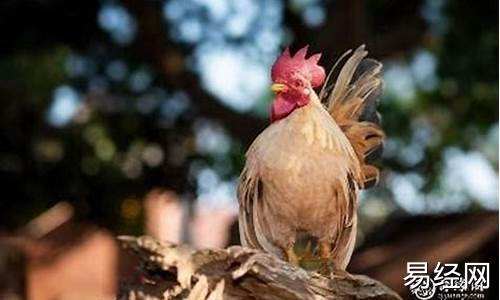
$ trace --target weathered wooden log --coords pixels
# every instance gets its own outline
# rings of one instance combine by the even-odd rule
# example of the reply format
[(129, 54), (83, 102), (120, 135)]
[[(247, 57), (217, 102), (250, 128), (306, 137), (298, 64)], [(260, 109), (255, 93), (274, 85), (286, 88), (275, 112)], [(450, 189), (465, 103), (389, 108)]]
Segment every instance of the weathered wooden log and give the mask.
[(159, 241), (147, 236), (138, 237), (120, 236), (118, 241), (138, 257), (141, 263), (139, 270), (144, 278), (142, 283), (122, 283), (118, 292), (118, 299), (188, 299), (192, 300), (239, 299), (261, 299), (265, 300), (286, 299), (292, 300), (301, 299), (401, 299), (401, 297), (381, 283), (363, 275), (352, 275), (344, 271), (333, 271), (328, 278), (314, 272), (308, 272), (268, 254), (251, 249), (234, 246), (224, 249), (195, 250), (185, 245), (178, 245), (163, 241)]
[(22, 240), (13, 238), (0, 238), (0, 299), (26, 299), (27, 295), (26, 282), (26, 264), (27, 258), (22, 244)]

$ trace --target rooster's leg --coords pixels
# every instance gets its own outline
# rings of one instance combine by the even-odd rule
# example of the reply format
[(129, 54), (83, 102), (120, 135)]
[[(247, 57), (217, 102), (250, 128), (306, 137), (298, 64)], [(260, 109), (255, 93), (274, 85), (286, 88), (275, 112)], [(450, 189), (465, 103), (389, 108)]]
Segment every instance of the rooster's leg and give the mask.
[(320, 257), (325, 260), (329, 258), (331, 254), (331, 243), (328, 241), (321, 241), (319, 242), (320, 250)]
[(321, 261), (321, 266), (319, 269), (319, 273), (325, 276), (332, 278), (334, 269), (335, 269), (331, 260), (331, 242), (327, 241), (320, 241), (319, 244), (319, 253)]
[(299, 259), (297, 255), (295, 254), (293, 245), (286, 249), (286, 253), (288, 261), (294, 265), (297, 266), (299, 266)]

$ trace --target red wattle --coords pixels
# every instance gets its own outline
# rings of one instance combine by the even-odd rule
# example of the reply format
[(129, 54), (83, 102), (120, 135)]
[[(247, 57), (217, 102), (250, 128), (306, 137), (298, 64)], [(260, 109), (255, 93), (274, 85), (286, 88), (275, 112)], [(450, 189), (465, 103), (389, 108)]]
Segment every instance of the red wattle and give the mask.
[(297, 106), (297, 104), (295, 101), (291, 101), (287, 99), (281, 95), (278, 95), (274, 101), (273, 101), (271, 109), (271, 122), (274, 122), (284, 118), (290, 114)]

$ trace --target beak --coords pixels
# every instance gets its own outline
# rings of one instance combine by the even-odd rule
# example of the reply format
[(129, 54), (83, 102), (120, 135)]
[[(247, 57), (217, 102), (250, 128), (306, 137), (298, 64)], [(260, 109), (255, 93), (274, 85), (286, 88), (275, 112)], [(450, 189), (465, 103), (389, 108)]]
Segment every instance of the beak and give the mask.
[(273, 85), (272, 83), (271, 90), (275, 93), (279, 93), (287, 90), (288, 89), (287, 85), (280, 83), (274, 83)]

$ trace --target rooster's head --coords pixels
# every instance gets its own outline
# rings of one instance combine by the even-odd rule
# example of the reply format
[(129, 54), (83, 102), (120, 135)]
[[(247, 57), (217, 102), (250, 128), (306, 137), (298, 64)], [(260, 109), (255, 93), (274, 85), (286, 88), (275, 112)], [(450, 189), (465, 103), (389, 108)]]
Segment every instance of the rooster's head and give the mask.
[(271, 112), (271, 123), (284, 118), (297, 108), (307, 105), (310, 100), (310, 94), (313, 88), (320, 86), (323, 82), (325, 78), (325, 72), (323, 68), (317, 64), (321, 56), (320, 52), (306, 59), (308, 45), (298, 51), (294, 56), (291, 56), (288, 48), (278, 57), (271, 70), (272, 85), (272, 89), (277, 95), (273, 102)]

